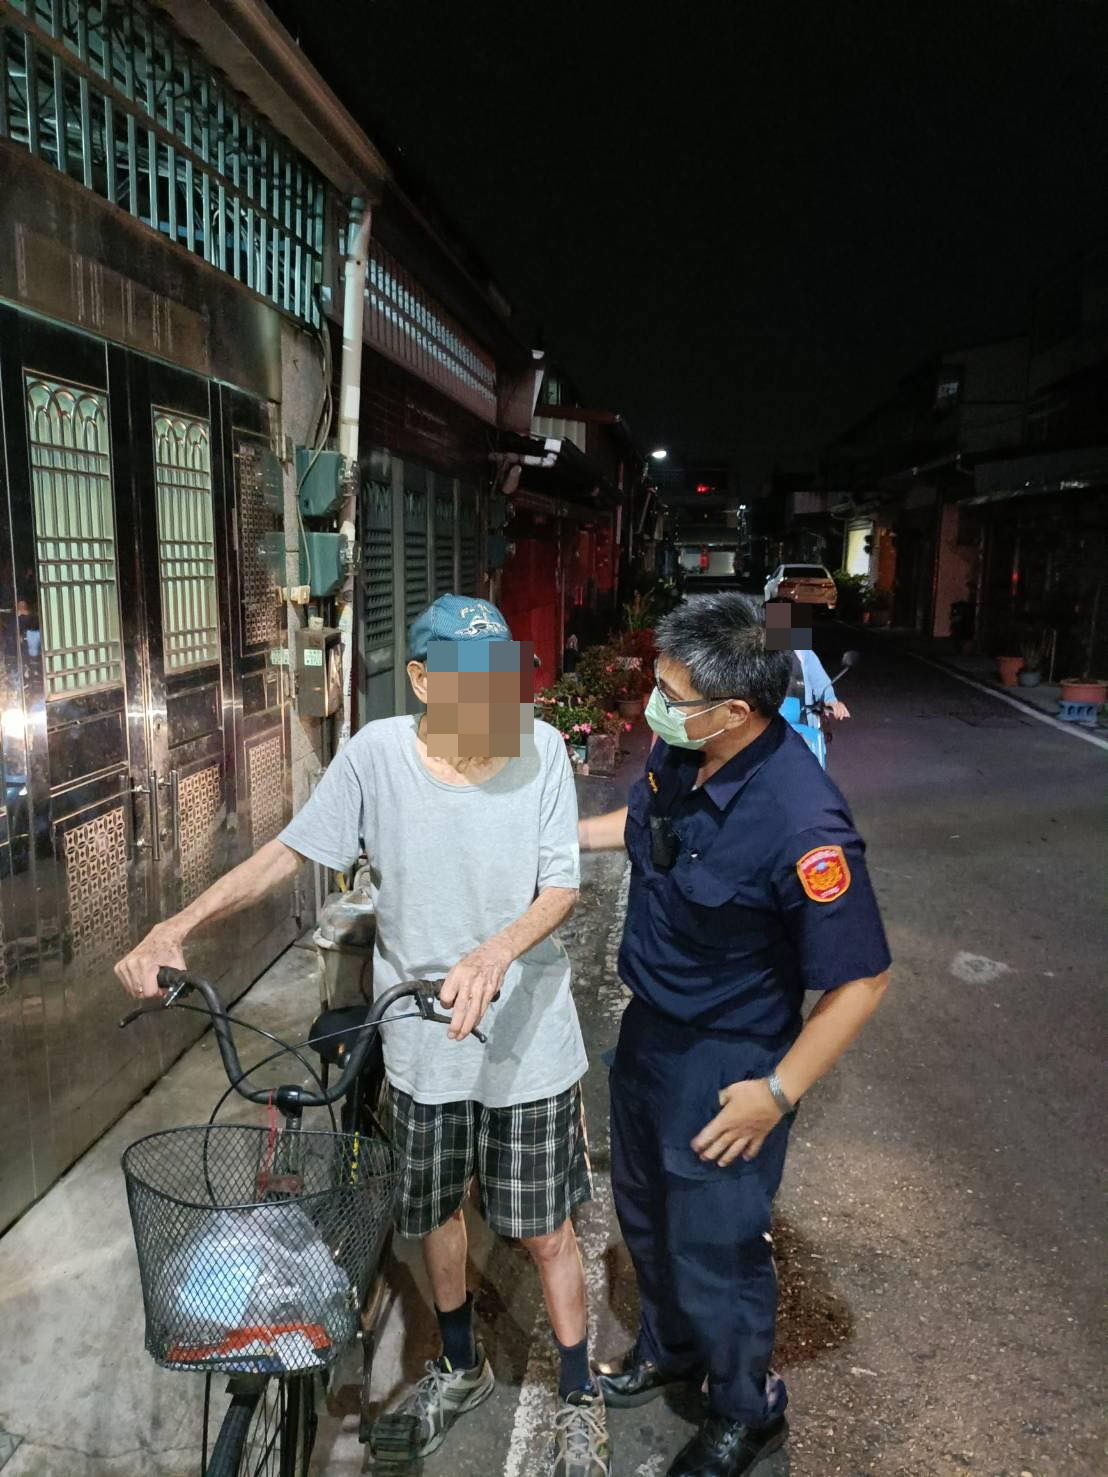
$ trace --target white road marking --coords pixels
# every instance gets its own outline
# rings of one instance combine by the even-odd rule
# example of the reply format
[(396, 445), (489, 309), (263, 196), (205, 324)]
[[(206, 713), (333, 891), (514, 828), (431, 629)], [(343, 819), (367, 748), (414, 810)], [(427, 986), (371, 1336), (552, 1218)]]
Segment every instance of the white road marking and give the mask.
[[(558, 1369), (553, 1340), (545, 1308), (540, 1301), (532, 1334), (529, 1354), (512, 1428), (503, 1477), (532, 1477), (548, 1467), (547, 1456), (557, 1404)], [(585, 1272), (588, 1306), (593, 1317), (606, 1295), (606, 1253), (609, 1227), (615, 1224), (609, 1175), (594, 1171), (594, 1200), (577, 1214), (576, 1221)]]
[(980, 682), (941, 663), (914, 652), (905, 652), (909, 657), (942, 672), (952, 678), (1013, 707), (1022, 713), (1073, 737), (1086, 741), (1101, 749), (1108, 750), (1108, 740), (1077, 724), (1065, 722), (1034, 707), (1028, 705), (994, 688)]
[(1011, 967), (1004, 963), (960, 950), (954, 957), (950, 966), (950, 972), (958, 979), (969, 984), (990, 984), (1012, 972)]
[(662, 1477), (663, 1468), (667, 1465), (667, 1458), (662, 1454), (655, 1454), (637, 1467), (635, 1477)]

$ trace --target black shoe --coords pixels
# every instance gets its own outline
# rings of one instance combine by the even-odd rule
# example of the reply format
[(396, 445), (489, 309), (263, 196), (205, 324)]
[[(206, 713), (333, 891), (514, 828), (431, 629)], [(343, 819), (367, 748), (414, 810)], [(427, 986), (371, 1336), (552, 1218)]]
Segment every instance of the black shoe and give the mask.
[(788, 1435), (788, 1427), (784, 1416), (780, 1415), (766, 1425), (754, 1428), (711, 1412), (693, 1439), (680, 1453), (668, 1470), (667, 1477), (743, 1477), (752, 1472), (760, 1461), (783, 1445)]
[(606, 1407), (627, 1408), (640, 1406), (658, 1397), (666, 1386), (691, 1380), (693, 1376), (672, 1374), (662, 1370), (656, 1365), (639, 1357), (637, 1347), (633, 1347), (622, 1358), (593, 1365), (597, 1384), (603, 1396)]

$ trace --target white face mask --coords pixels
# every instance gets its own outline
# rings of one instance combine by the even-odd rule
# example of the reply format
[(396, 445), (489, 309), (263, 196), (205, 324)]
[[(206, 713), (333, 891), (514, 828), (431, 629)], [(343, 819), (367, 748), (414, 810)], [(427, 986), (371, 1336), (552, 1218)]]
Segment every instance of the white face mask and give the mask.
[[(652, 731), (669, 746), (694, 750), (703, 748), (710, 740), (725, 731), (727, 725), (701, 739), (693, 739), (688, 736), (686, 726), (689, 716), (671, 711), (662, 696), (659, 688), (655, 686), (645, 710), (645, 718)], [(709, 712), (728, 703), (732, 699), (725, 699), (699, 711)]]

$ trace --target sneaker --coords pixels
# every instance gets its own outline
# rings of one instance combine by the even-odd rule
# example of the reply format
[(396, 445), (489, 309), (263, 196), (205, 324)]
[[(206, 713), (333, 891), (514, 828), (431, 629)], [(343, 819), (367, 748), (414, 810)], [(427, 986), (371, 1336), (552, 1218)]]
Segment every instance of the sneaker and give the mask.
[(574, 1392), (562, 1404), (555, 1418), (555, 1432), (552, 1455), (551, 1477), (611, 1477), (611, 1445), (606, 1425), (605, 1405), (601, 1394), (593, 1391)]
[(492, 1394), (495, 1384), (493, 1371), (481, 1343), (476, 1341), (477, 1362), (471, 1370), (455, 1371), (445, 1357), (426, 1363), (427, 1373), (393, 1414), (413, 1416), (418, 1424), (417, 1446), (414, 1454), (420, 1459), (431, 1455), (442, 1445), (448, 1432), (458, 1417), (476, 1408)]

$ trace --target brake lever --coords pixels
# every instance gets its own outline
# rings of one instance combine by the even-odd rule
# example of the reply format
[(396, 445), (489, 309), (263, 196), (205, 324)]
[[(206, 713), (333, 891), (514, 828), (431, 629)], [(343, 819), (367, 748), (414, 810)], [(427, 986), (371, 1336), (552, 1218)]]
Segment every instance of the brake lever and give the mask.
[(152, 1014), (159, 1010), (167, 1009), (173, 1006), (181, 995), (190, 988), (185, 980), (181, 980), (168, 990), (160, 1000), (150, 1000), (132, 1010), (118, 1022), (118, 1027), (122, 1029), (127, 1027), (140, 1017)]
[[(435, 1009), (442, 981), (429, 982), (427, 990), (416, 993), (417, 1010), (423, 1020), (448, 1026), (452, 1024), (452, 1018), (439, 1013)], [(488, 1037), (476, 1027), (470, 1033), (483, 1045), (487, 1045)], [(499, 990), (493, 1000), (499, 999)]]

